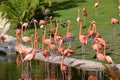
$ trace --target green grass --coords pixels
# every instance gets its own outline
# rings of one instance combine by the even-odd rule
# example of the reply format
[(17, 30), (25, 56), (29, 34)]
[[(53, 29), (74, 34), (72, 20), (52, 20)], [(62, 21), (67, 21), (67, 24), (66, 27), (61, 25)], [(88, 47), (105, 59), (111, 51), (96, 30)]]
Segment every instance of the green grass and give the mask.
[[(71, 41), (72, 47), (72, 48), (75, 52), (75, 56), (74, 54), (73, 57), (81, 59), (81, 47), (80, 49), (76, 49), (76, 47), (82, 45), (79, 43), (78, 36), (79, 28), (76, 20), (77, 16), (77, 10), (80, 9), (80, 16), (84, 23), (84, 16), (82, 14), (82, 9), (83, 7), (87, 7), (88, 16), (87, 17), (87, 27), (83, 29), (83, 33), (87, 34), (87, 30), (90, 22), (93, 20), (95, 20), (97, 25), (97, 30), (105, 40), (108, 44), (107, 54), (111, 56), (112, 57), (114, 62), (116, 63), (120, 63), (120, 41), (120, 25), (112, 25), (110, 22), (111, 18), (115, 17), (116, 18), (119, 20), (120, 20), (120, 16), (118, 16), (119, 11), (118, 10), (118, 0), (99, 0), (100, 4), (98, 8), (96, 10), (94, 6), (95, 0), (85, 0), (87, 1), (81, 0), (51, 0), (53, 3), (51, 8), (53, 11), (53, 20), (61, 20), (59, 21), (70, 20), (71, 22), (71, 32), (76, 38), (72, 43)], [(96, 60), (92, 58), (95, 54), (91, 47), (91, 42), (89, 42), (88, 45), (85, 45), (86, 57), (87, 60)], [(58, 34), (65, 35), (65, 28), (59, 27), (59, 29)], [(34, 33), (33, 29), (30, 29), (24, 34), (30, 36)], [(15, 36), (15, 28), (11, 27), (13, 28), (9, 31), (9, 35), (10, 34), (14, 36)], [(38, 32), (41, 36), (42, 31), (43, 30), (38, 29)], [(116, 34), (114, 37), (113, 32), (114, 34), (113, 29), (116, 28), (115, 33)], [(49, 24), (48, 25), (49, 27)]]

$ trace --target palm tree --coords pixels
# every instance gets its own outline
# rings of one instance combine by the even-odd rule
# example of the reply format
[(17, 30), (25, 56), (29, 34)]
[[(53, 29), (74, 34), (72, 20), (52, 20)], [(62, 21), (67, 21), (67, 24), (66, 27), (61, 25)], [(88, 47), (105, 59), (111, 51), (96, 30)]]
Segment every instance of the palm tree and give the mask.
[(7, 15), (7, 19), (8, 17), (11, 21), (19, 23), (24, 21), (26, 17), (29, 18), (34, 14), (34, 9), (35, 11), (37, 4), (38, 6), (39, 0), (4, 0), (6, 1), (2, 1), (0, 6), (0, 10), (2, 13)]
[[(26, 19), (27, 17), (29, 19), (33, 17), (33, 15), (37, 14), (35, 13), (36, 11), (37, 10), (42, 7), (43, 8), (44, 7), (46, 7), (45, 3), (46, 4), (49, 6), (48, 4), (50, 2), (48, 0), (41, 0), (43, 1), (39, 0), (3, 0), (5, 1), (1, 1), (0, 4), (1, 4), (0, 7), (0, 11), (4, 14), (6, 14), (6, 16), (11, 22), (18, 23), (24, 22)], [(46, 1), (48, 1), (48, 3), (46, 3)], [(42, 4), (40, 3), (44, 3), (44, 5)], [(40, 5), (41, 7), (39, 7)]]

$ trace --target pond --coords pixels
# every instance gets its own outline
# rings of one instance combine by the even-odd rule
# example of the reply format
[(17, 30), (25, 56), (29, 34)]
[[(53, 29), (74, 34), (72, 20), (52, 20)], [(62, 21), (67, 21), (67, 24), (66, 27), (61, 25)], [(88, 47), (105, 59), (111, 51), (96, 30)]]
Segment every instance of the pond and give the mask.
[(107, 78), (105, 79), (104, 72), (96, 72), (98, 71), (90, 72), (82, 70), (78, 70), (73, 68), (68, 67), (66, 73), (61, 72), (60, 69), (60, 65), (56, 64), (53, 64), (41, 61), (35, 60), (30, 61), (32, 62), (27, 62), (23, 63), (18, 67), (16, 63), (16, 56), (18, 55), (1, 55), (0, 58), (0, 80), (88, 80), (88, 76), (88, 75), (92, 75), (95, 79), (89, 79), (90, 80), (107, 80)]

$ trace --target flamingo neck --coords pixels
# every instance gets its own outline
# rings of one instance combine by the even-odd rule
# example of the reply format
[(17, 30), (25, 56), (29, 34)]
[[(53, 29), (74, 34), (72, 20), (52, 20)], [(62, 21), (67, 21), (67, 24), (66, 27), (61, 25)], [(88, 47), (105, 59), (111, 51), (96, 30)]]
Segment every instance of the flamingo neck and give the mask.
[(80, 10), (78, 8), (78, 18), (80, 18)]
[(36, 40), (34, 40), (34, 50), (33, 54), (35, 57), (36, 51)]
[(67, 33), (65, 34), (68, 36), (69, 35), (70, 27), (70, 22), (68, 22), (67, 32), (66, 30)]
[(97, 3), (99, 3), (99, 0), (96, 0)]
[(44, 43), (46, 31), (46, 27), (45, 27), (42, 38), (42, 53), (44, 49)]
[(88, 33), (89, 35), (91, 28), (91, 24), (88, 29)]
[(79, 36), (82, 35), (82, 21), (80, 19), (79, 23), (80, 27), (79, 33)]
[(62, 56), (61, 66), (62, 65), (63, 65), (64, 60), (64, 56)]
[(37, 30), (36, 23), (34, 21), (34, 26), (35, 30), (34, 33), (35, 31), (35, 36), (36, 38)]
[(96, 32), (96, 24), (93, 24), (93, 26), (92, 30)]
[(18, 43), (18, 34), (16, 34), (16, 46)]

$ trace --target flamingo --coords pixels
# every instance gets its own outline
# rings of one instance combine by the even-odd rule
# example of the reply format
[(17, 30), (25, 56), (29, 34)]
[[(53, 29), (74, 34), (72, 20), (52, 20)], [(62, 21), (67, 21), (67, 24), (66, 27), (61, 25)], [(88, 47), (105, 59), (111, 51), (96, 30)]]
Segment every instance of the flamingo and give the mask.
[(34, 49), (32, 53), (26, 55), (24, 59), (23, 58), (23, 63), (25, 61), (29, 61), (33, 59), (36, 53), (36, 44), (37, 40), (34, 40)]
[[(66, 34), (63, 38), (62, 36), (62, 43), (69, 42), (67, 41), (72, 41), (72, 40), (76, 38), (74, 37), (73, 37), (70, 31), (70, 21), (68, 19), (68, 24), (66, 32)], [(70, 42), (69, 45), (71, 45)]]
[(61, 63), (60, 68), (62, 72), (66, 72), (67, 71), (67, 67), (63, 64), (64, 60), (64, 56), (62, 56), (62, 60)]
[(79, 40), (82, 45), (82, 52), (83, 56), (82, 54), (82, 59), (85, 59), (85, 51), (84, 53), (85, 49), (84, 51), (84, 45), (87, 44), (87, 36), (86, 35), (82, 35), (82, 20), (79, 20), (79, 28), (80, 26), (79, 34)]
[(43, 26), (46, 25), (46, 21), (44, 20), (40, 20), (39, 23), (41, 25), (40, 28), (41, 28), (45, 27)]
[(43, 43), (49, 46), (51, 44), (51, 40), (50, 39), (46, 39), (45, 37), (46, 33), (46, 28), (45, 26), (44, 33), (44, 39)]
[(26, 22), (22, 24), (22, 27), (26, 30), (29, 24), (28, 23), (28, 19), (26, 17)]
[(68, 24), (66, 32), (66, 37), (71, 37), (72, 35), (70, 32), (70, 21), (68, 19)]
[(56, 28), (54, 36), (54, 40), (56, 44), (62, 44), (62, 37), (57, 35), (58, 29), (58, 21), (56, 21)]
[[(44, 44), (45, 44), (44, 41), (45, 41), (45, 33), (46, 33), (46, 27), (45, 26), (44, 33), (43, 33), (43, 37), (42, 37), (42, 53), (45, 57), (49, 57), (50, 55), (49, 51), (47, 49), (44, 49)], [(49, 42), (50, 45), (51, 41)], [(49, 40), (51, 40), (49, 39)]]
[(96, 37), (95, 42), (101, 45), (102, 46), (104, 46), (104, 54), (106, 57), (106, 52), (107, 44), (103, 38), (97, 38)]
[[(111, 19), (111, 24), (115, 24), (113, 25), (118, 24), (119, 24), (119, 23), (118, 19), (114, 18)], [(116, 28), (115, 26), (113, 30), (114, 35), (115, 37)]]
[(97, 44), (92, 45), (93, 50), (97, 51), (95, 52), (100, 52), (100, 51), (102, 47), (101, 45), (96, 43)]
[(25, 49), (22, 45), (18, 45), (17, 44), (16, 49), (18, 52), (18, 53), (23, 54), (30, 54), (28, 53), (32, 52), (33, 48), (30, 48), (30, 47), (26, 49), (26, 47)]
[(95, 5), (94, 3), (95, 8), (99, 6), (99, 1), (97, 0), (96, 1)]
[(27, 36), (23, 36), (23, 27), (22, 25), (21, 35), (22, 41), (25, 42), (31, 42), (31, 38)]
[(119, 24), (119, 22), (116, 18), (112, 18), (111, 20), (111, 24)]
[(79, 33), (79, 40), (81, 44), (87, 44), (87, 36), (83, 35), (82, 34), (82, 20), (79, 20), (80, 27), (79, 25), (80, 28)]
[(114, 63), (111, 57), (110, 56), (106, 56), (99, 52), (96, 52), (97, 59), (101, 61), (105, 61), (109, 63), (114, 64)]
[[(42, 37), (42, 50), (41, 50), (44, 57), (48, 59), (49, 56), (51, 56), (49, 51), (48, 50), (44, 48), (44, 44), (46, 31), (46, 27), (45, 26), (44, 31)], [(46, 69), (46, 65), (47, 67), (48, 72), (47, 70), (48, 75), (48, 79), (49, 77), (49, 63), (47, 63), (47, 65), (45, 61), (45, 71)], [(51, 43), (51, 42), (50, 41), (50, 43)]]
[[(88, 32), (88, 41), (92, 40), (94, 37), (94, 41), (96, 38), (102, 37), (100, 35), (96, 30), (96, 22), (93, 20), (91, 23), (90, 27), (89, 25)], [(91, 25), (93, 26), (91, 30)]]
[(57, 48), (56, 47), (52, 42), (51, 36), (52, 36), (50, 33), (50, 38), (51, 44), (50, 42), (49, 46), (51, 50), (56, 50)]

